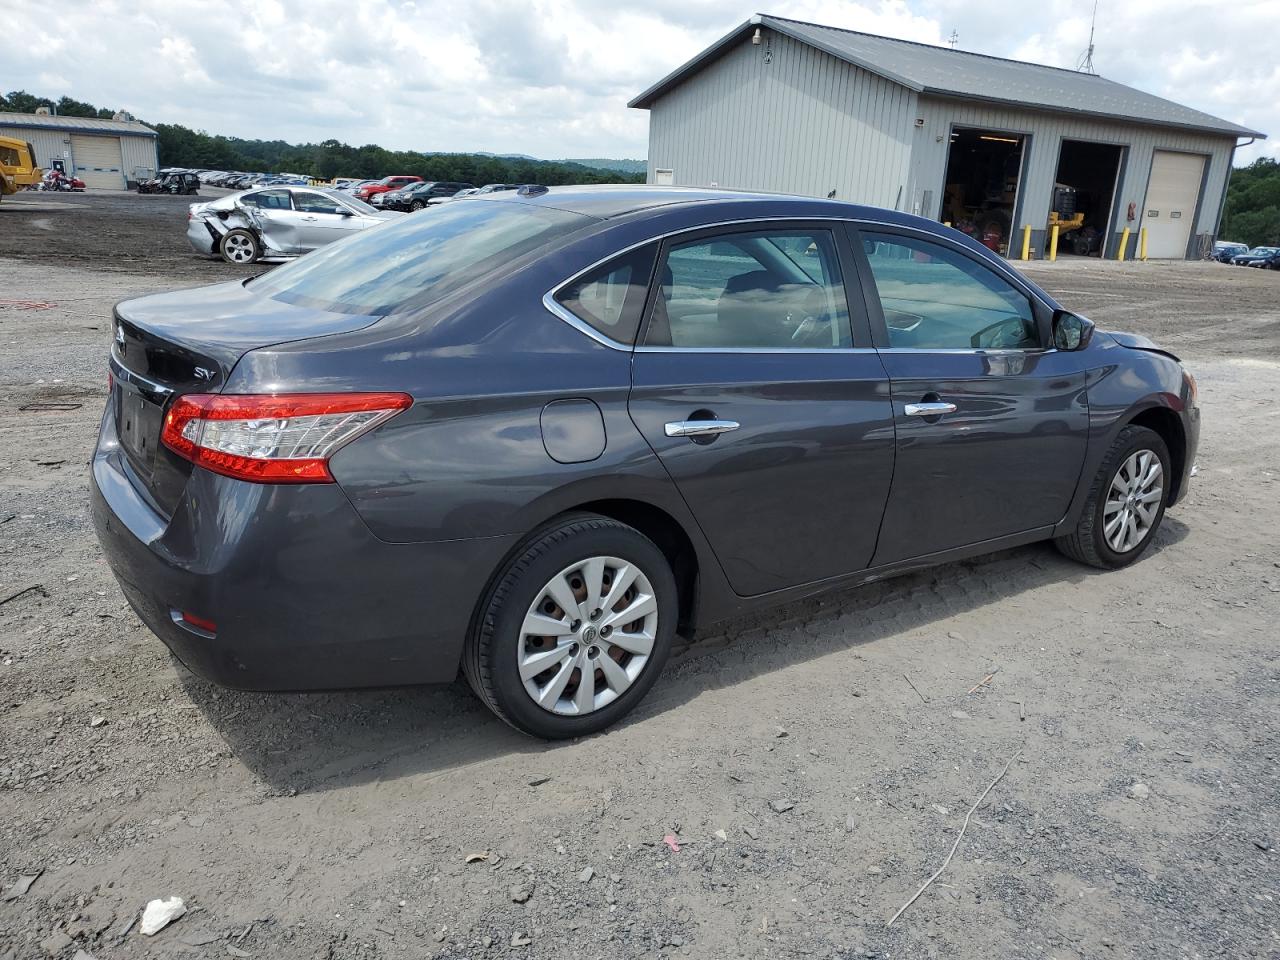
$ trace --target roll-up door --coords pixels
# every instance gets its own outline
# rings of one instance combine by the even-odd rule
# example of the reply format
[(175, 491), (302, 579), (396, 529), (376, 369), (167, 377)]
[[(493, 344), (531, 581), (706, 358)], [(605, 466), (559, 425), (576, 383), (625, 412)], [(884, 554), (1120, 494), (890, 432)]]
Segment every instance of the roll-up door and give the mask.
[(1147, 255), (1149, 259), (1185, 259), (1196, 212), (1205, 161), (1203, 156), (1155, 150), (1141, 226), (1147, 229)]
[(76, 176), (83, 180), (89, 189), (126, 190), (119, 136), (100, 136), (71, 134), (72, 156)]

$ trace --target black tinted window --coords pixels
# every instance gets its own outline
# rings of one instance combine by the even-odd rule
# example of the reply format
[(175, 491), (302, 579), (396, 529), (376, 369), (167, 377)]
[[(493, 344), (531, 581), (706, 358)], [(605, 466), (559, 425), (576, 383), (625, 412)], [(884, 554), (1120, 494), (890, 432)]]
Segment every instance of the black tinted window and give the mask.
[(626, 254), (592, 271), (557, 293), (557, 301), (581, 320), (610, 339), (627, 344), (634, 342), (650, 278), (656, 246), (650, 245)]
[(848, 313), (834, 240), (829, 232), (821, 230), (783, 230), (731, 234), (671, 246), (660, 275), (661, 293), (656, 299), (645, 344), (694, 348), (753, 348), (786, 349), (847, 348), (852, 344)]
[(874, 276), (892, 347), (924, 349), (1011, 349), (1039, 347), (1038, 335), (1029, 299), (991, 269), (966, 256), (941, 245), (913, 238), (863, 233), (864, 247)]
[(399, 218), (324, 247), (258, 278), (250, 284), (253, 291), (289, 302), (345, 312), (381, 315), (405, 306), (429, 303), (514, 259), (594, 222), (593, 217), (521, 203), (492, 202), (444, 205), (431, 215)]

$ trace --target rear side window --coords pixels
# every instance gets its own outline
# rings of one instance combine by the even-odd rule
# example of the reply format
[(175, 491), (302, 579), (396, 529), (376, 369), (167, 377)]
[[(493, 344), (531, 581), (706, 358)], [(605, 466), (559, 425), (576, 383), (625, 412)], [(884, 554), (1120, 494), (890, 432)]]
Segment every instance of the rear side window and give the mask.
[(268, 209), (286, 210), (291, 209), (290, 195), (288, 191), (278, 190), (261, 191), (243, 196), (239, 201), (242, 205)]
[(443, 205), (429, 216), (410, 216), (399, 218), (324, 247), (250, 282), (250, 290), (291, 303), (341, 312), (378, 315), (430, 303), (524, 255), (596, 222), (595, 218), (556, 209), (503, 201)]
[(852, 342), (848, 311), (834, 238), (827, 230), (797, 229), (728, 234), (672, 245), (660, 273), (660, 294), (656, 297), (645, 339), (646, 345), (685, 348), (797, 350), (849, 348)]
[(584, 275), (557, 293), (556, 299), (563, 307), (604, 336), (621, 343), (632, 344), (638, 328), (651, 275), (657, 245), (651, 244), (616, 258)]

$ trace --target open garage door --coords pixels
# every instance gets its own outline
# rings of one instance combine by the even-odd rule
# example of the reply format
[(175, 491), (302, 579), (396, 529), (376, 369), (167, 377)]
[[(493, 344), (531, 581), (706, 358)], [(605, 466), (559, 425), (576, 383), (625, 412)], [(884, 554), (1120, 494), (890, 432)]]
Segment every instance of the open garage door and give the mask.
[(1059, 229), (1058, 253), (1105, 257), (1107, 239), (1112, 233), (1111, 221), (1114, 215), (1114, 203), (1122, 161), (1123, 146), (1064, 139), (1061, 144), (1048, 228), (1056, 224)]
[(1192, 229), (1196, 214), (1204, 167), (1204, 156), (1155, 150), (1141, 225), (1147, 229), (1147, 255), (1149, 259), (1182, 259), (1186, 257)]
[(944, 183), (944, 196), (939, 219), (968, 234), (994, 251), (1008, 256), (1026, 140), (1022, 135), (995, 130), (971, 129), (956, 129), (952, 132)]
[(74, 173), (91, 189), (122, 190), (126, 189), (121, 150), (120, 138), (112, 136), (96, 136), (71, 134), (71, 142)]

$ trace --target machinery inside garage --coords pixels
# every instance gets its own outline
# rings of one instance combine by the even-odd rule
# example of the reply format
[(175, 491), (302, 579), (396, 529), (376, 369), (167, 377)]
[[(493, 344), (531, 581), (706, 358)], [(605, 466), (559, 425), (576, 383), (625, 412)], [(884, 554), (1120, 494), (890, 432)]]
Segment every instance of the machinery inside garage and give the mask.
[(1024, 137), (1014, 133), (976, 129), (956, 129), (952, 131), (945, 180), (942, 219), (998, 253), (1008, 254), (1011, 230), (1015, 212), (1024, 151)]
[(1110, 225), (1115, 214), (1113, 207), (1121, 169), (1123, 147), (1117, 145), (1064, 139), (1060, 150), (1049, 219), (1049, 228), (1056, 224), (1059, 228), (1059, 253), (1099, 256), (1105, 256), (1107, 237), (1113, 232)]

